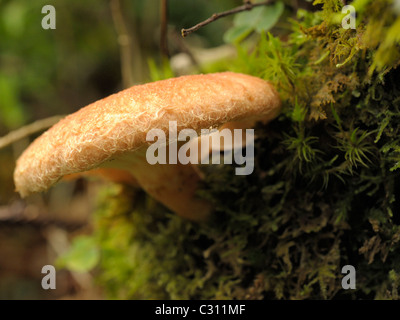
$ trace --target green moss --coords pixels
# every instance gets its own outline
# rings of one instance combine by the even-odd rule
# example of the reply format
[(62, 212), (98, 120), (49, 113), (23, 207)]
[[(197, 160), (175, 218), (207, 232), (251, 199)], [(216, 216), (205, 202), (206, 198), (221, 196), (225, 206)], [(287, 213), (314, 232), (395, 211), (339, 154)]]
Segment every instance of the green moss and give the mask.
[[(262, 77), (274, 83), (283, 99), (283, 110), (280, 116), (270, 124), (257, 126), (255, 170), (251, 176), (236, 176), (232, 165), (212, 165), (202, 167), (206, 178), (198, 194), (214, 204), (215, 212), (210, 222), (203, 225), (193, 224), (172, 214), (143, 194), (121, 189), (110, 190), (104, 195), (96, 217), (95, 237), (101, 251), (99, 281), (112, 298), (162, 299), (308, 299), (355, 298), (398, 299), (400, 264), (400, 137), (400, 89), (398, 28), (400, 17), (394, 14), (389, 1), (358, 1), (354, 3), (358, 11), (357, 30), (345, 30), (333, 18), (342, 7), (340, 0), (315, 1), (324, 5), (322, 11), (313, 12), (299, 11), (297, 19), (292, 21), (290, 32), (280, 38), (267, 34), (262, 34), (254, 49), (249, 51), (238, 45), (238, 59), (229, 62), (229, 69)], [(341, 286), (341, 268), (349, 263), (357, 270), (357, 290), (343, 290)]]

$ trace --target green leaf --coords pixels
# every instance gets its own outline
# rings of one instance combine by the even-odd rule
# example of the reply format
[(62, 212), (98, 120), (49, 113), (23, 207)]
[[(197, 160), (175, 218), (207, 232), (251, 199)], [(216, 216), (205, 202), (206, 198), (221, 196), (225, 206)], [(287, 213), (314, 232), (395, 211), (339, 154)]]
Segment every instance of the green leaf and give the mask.
[(243, 26), (234, 26), (225, 32), (224, 37), (223, 35), (223, 40), (228, 43), (232, 43), (235, 42), (240, 41), (247, 37), (253, 30), (252, 28), (245, 25), (241, 25)]
[(86, 272), (94, 268), (99, 261), (100, 257), (100, 253), (94, 238), (86, 236), (80, 236), (75, 238), (73, 242), (69, 251), (59, 258), (58, 263), (61, 267), (65, 267), (73, 271), (82, 272)]
[(262, 18), (263, 13), (265, 8), (262, 5), (261, 7), (257, 7), (249, 11), (244, 11), (236, 14), (234, 18), (234, 25), (237, 26), (247, 26), (253, 28), (257, 27), (256, 26)]
[(243, 40), (247, 36), (252, 32), (256, 31), (259, 33), (266, 31), (270, 29), (276, 24), (283, 12), (284, 8), (283, 2), (278, 2), (272, 5), (256, 7), (249, 11), (241, 12), (235, 15), (233, 22), (233, 27), (228, 30), (224, 35), (224, 41), (229, 42), (235, 42)]
[(259, 32), (266, 31), (272, 28), (278, 21), (283, 12), (284, 8), (284, 4), (282, 2), (278, 2), (273, 5), (264, 7), (261, 8), (264, 9), (260, 20), (255, 29)]

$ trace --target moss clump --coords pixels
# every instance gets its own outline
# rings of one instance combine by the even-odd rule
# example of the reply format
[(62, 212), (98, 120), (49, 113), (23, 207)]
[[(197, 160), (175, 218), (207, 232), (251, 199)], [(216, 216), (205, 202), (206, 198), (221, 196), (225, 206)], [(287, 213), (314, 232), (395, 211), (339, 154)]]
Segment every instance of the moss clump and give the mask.
[[(198, 194), (214, 203), (215, 211), (211, 222), (204, 225), (193, 224), (173, 215), (140, 193), (133, 197), (129, 190), (115, 189), (107, 192), (96, 215), (95, 237), (101, 250), (99, 281), (113, 298), (155, 299), (325, 299), (338, 298), (397, 299), (400, 269), (400, 121), (400, 75), (398, 70), (399, 52), (400, 16), (393, 13), (391, 1), (355, 1), (358, 22), (356, 30), (344, 30), (334, 17), (343, 6), (340, 0), (317, 1), (323, 9), (315, 12), (298, 11), (298, 19), (291, 21), (291, 31), (279, 38), (270, 34), (262, 35), (252, 52), (238, 46), (238, 58), (225, 68), (262, 77), (273, 82), (282, 96), (284, 108), (280, 117), (266, 126), (257, 126), (255, 170), (251, 176), (235, 176), (233, 165), (203, 166), (206, 178)], [(341, 286), (341, 268), (349, 263), (357, 270), (357, 290), (343, 290)]]

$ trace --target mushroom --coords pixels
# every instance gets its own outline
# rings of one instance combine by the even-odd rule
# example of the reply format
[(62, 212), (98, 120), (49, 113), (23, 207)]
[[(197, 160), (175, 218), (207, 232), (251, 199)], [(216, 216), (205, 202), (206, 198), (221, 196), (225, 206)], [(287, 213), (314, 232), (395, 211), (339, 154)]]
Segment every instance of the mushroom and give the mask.
[(99, 178), (103, 178), (103, 180), (110, 181), (115, 183), (127, 185), (138, 188), (139, 186), (136, 180), (130, 173), (125, 170), (113, 168), (102, 168), (100, 167), (95, 169), (83, 172), (81, 172), (65, 175), (62, 180), (70, 181), (75, 180), (82, 177), (91, 177), (91, 176)]
[(217, 128), (232, 121), (247, 121), (259, 119), (272, 119), (280, 112), (280, 100), (278, 94), (270, 83), (259, 78), (238, 73), (223, 72), (203, 75), (190, 75), (134, 86), (95, 102), (64, 118), (35, 140), (23, 153), (17, 161), (14, 177), (16, 189), (22, 197), (46, 190), (66, 175), (101, 168), (114, 168), (128, 171), (145, 191), (180, 216), (197, 221), (203, 221), (212, 211), (211, 205), (204, 200), (197, 198), (195, 194), (200, 177), (197, 170), (190, 164), (149, 164), (146, 158), (146, 151), (150, 144), (146, 139), (147, 132), (154, 128), (163, 130), (168, 137), (169, 121), (176, 121), (178, 131), (188, 128), (198, 131), (204, 128)]

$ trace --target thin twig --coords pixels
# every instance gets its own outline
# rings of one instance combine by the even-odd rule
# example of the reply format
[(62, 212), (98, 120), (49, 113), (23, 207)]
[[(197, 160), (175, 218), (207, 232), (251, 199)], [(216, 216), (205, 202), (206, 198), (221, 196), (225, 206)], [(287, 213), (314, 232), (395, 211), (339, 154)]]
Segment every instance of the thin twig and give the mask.
[(161, 13), (160, 11), (161, 24), (160, 46), (162, 56), (166, 58), (169, 58), (168, 42), (168, 0), (161, 0)]
[(62, 119), (65, 116), (55, 116), (39, 120), (16, 130), (12, 131), (5, 136), (0, 138), (0, 149), (4, 148), (13, 143), (38, 132), (42, 131), (47, 129)]
[(273, 0), (268, 0), (266, 1), (257, 3), (253, 3), (249, 1), (244, 1), (246, 2), (242, 5), (227, 11), (213, 14), (211, 17), (205, 20), (190, 28), (186, 29), (182, 29), (181, 32), (182, 37), (186, 37), (186, 36), (211, 23), (223, 17), (241, 12), (246, 11), (252, 10), (254, 7), (263, 6), (271, 3), (272, 1)]

